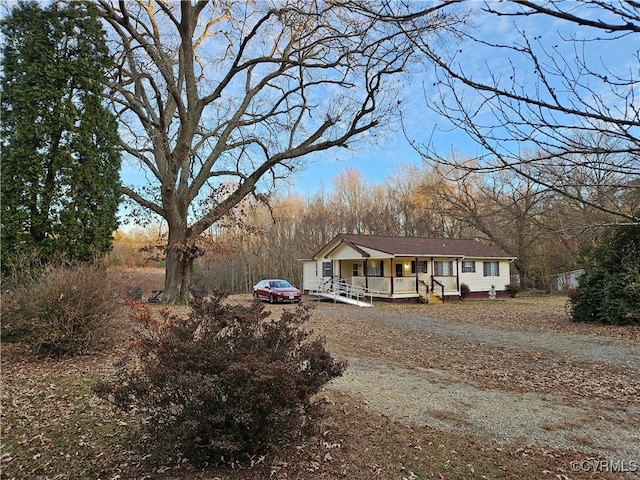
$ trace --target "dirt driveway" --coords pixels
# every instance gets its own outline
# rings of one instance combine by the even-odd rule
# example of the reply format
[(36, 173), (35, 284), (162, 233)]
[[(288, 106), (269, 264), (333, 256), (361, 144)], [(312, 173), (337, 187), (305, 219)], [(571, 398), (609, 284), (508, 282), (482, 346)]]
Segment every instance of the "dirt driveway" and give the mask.
[[(408, 424), (426, 425), (446, 431), (479, 435), (500, 442), (519, 442), (526, 446), (569, 448), (586, 455), (604, 455), (615, 461), (640, 463), (640, 329), (574, 324), (568, 321), (565, 307), (566, 299), (542, 297), (496, 301), (454, 302), (443, 305), (392, 305), (381, 303), (372, 308), (360, 308), (347, 305), (309, 301), (314, 307), (311, 327), (326, 338), (329, 349), (338, 357), (348, 360), (349, 365), (343, 377), (334, 381), (331, 388), (360, 396), (371, 408)], [(275, 314), (287, 306), (268, 306)]]

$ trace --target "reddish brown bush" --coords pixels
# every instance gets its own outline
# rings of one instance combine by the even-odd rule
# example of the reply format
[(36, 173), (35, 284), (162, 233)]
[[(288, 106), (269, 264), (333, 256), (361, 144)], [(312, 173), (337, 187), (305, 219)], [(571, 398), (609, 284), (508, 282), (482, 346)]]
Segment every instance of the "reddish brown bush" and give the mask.
[(511, 298), (515, 298), (517, 294), (521, 292), (521, 288), (518, 285), (514, 284), (507, 284), (509, 285), (505, 285), (505, 290), (509, 295)]
[(224, 303), (224, 296), (216, 291), (211, 300), (196, 299), (191, 314), (185, 319), (164, 312), (159, 320), (154, 319), (146, 305), (138, 305), (134, 316), (139, 327), (128, 358), (123, 359), (114, 378), (100, 383), (96, 388), (98, 394), (113, 401), (119, 408), (126, 410), (134, 408), (148, 419), (145, 423), (151, 438), (160, 449), (175, 449), (195, 463), (200, 463), (240, 457), (244, 453), (252, 454), (283, 443), (299, 434), (312, 411), (312, 397), (330, 380), (342, 374), (346, 365), (335, 361), (325, 349), (322, 341), (303, 328), (310, 315), (308, 306), (285, 311), (279, 320), (271, 320), (261, 304), (255, 303), (250, 306), (229, 305)]

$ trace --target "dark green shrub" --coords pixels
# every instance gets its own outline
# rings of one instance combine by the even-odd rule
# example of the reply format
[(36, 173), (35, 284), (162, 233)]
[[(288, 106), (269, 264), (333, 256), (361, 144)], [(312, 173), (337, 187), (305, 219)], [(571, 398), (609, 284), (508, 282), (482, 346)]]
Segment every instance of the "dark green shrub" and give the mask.
[(627, 225), (614, 227), (606, 234), (592, 254), (593, 264), (585, 269), (585, 273), (578, 279), (578, 286), (569, 297), (570, 312), (573, 321), (621, 325), (640, 324), (640, 225)]
[(468, 297), (470, 293), (470, 289), (468, 285), (464, 283), (461, 283), (460, 286), (460, 299), (462, 300)]
[(269, 319), (263, 305), (257, 302), (247, 306), (225, 304), (223, 294), (215, 291), (210, 300), (195, 297), (190, 316), (183, 318), (164, 312), (161, 319), (156, 320), (147, 305), (137, 304), (134, 316), (138, 329), (127, 357), (123, 358), (113, 379), (102, 380), (95, 388), (97, 393), (125, 411), (133, 409), (145, 417), (147, 433), (157, 451), (177, 451), (196, 464), (214, 461), (236, 459), (245, 454), (251, 455), (286, 442), (300, 433), (313, 410), (312, 397), (330, 380), (342, 374), (346, 364), (335, 361), (325, 349), (322, 341), (303, 328), (310, 316), (309, 307), (299, 306), (294, 310), (285, 310), (279, 320)]
[(521, 292), (521, 288), (518, 285), (514, 284), (507, 284), (509, 285), (505, 285), (505, 290), (509, 295), (511, 298), (515, 298), (516, 295)]
[(114, 326), (123, 310), (120, 298), (122, 289), (109, 280), (106, 268), (100, 263), (82, 264), (74, 264), (35, 266), (31, 270), (23, 269), (20, 275), (12, 277), (9, 287), (3, 292), (1, 308), (2, 314), (2, 336), (29, 345), (38, 356), (64, 357), (98, 351), (112, 344), (121, 330)]

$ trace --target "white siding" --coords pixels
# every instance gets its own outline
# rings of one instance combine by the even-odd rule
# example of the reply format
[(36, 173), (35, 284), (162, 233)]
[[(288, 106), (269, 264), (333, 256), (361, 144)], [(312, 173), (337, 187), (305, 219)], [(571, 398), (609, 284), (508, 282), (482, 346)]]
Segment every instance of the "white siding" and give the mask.
[[(477, 259), (464, 259), (464, 261), (475, 261), (475, 272), (462, 272), (462, 260), (460, 263), (460, 284), (465, 283), (469, 288), (471, 292), (488, 292), (493, 284), (496, 291), (505, 291), (505, 285), (510, 284), (510, 274), (509, 261), (505, 260)], [(484, 276), (483, 265), (485, 261), (499, 261), (499, 276)]]
[(351, 247), (345, 244), (343, 244), (334, 250), (329, 254), (330, 258), (334, 260), (349, 260), (362, 257), (362, 253), (358, 252)]
[[(369, 254), (371, 259), (387, 259), (391, 256), (389, 254), (368, 248), (364, 247), (360, 247), (361, 249)], [(357, 257), (361, 257), (362, 255), (358, 253)]]
[[(303, 264), (303, 280), (302, 291), (308, 291), (317, 288), (322, 270), (321, 262), (311, 261), (305, 261)], [(318, 274), (317, 276), (316, 271)]]
[[(309, 260), (303, 262), (303, 269), (302, 290), (307, 291), (312, 290), (317, 288), (321, 279), (331, 277), (323, 277), (323, 264), (328, 262), (332, 263), (333, 278), (337, 278), (339, 271), (339, 262), (324, 258), (325, 257), (320, 257), (317, 261)], [(343, 263), (343, 268), (345, 268), (344, 261)], [(350, 263), (347, 267), (351, 268)]]

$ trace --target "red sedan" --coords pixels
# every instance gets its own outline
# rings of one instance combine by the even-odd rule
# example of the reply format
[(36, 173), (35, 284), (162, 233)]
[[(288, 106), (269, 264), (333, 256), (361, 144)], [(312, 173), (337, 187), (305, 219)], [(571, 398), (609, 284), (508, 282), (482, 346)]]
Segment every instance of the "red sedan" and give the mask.
[(301, 291), (286, 280), (278, 279), (268, 279), (258, 282), (253, 288), (253, 295), (255, 300), (265, 300), (270, 302), (268, 303), (287, 302), (297, 303), (301, 301)]

